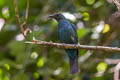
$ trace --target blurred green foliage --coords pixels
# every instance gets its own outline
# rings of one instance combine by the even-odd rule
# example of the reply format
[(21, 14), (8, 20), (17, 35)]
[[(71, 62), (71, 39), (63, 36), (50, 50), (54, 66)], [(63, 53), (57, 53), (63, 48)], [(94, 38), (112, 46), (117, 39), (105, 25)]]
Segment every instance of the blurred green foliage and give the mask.
[[(0, 24), (0, 80), (113, 80), (113, 71), (110, 70), (116, 65), (110, 64), (109, 64), (103, 59), (119, 59), (120, 55), (118, 54), (114, 54), (115, 52), (108, 54), (106, 54), (111, 52), (93, 51), (79, 50), (79, 60), (80, 72), (77, 74), (73, 75), (69, 74), (69, 65), (68, 58), (64, 50), (51, 47), (47, 47), (36, 45), (25, 44), (22, 36), (18, 26), (16, 22), (14, 7), (14, 1), (12, 0), (0, 0), (0, 19), (4, 19), (5, 20), (5, 24), (1, 21)], [(29, 16), (27, 20), (27, 24), (23, 27), (25, 28), (29, 27), (32, 31), (32, 33), (28, 35), (27, 40), (32, 40), (33, 35), (36, 39), (41, 40), (48, 41), (59, 42), (58, 38), (57, 29), (57, 22), (54, 20), (48, 18), (48, 15), (59, 12), (63, 13), (67, 13), (66, 18), (71, 22), (76, 25), (79, 41), (80, 44), (89, 45), (99, 45), (110, 46), (119, 47), (120, 42), (119, 29), (120, 25), (118, 24), (117, 23), (118, 19), (109, 19), (110, 17), (117, 9), (112, 2), (109, 2), (112, 0), (30, 0), (29, 15)], [(27, 0), (17, 0), (18, 2), (18, 8), (21, 21), (22, 22), (24, 22), (25, 12)], [(3, 26), (1, 26), (2, 23), (5, 25)]]

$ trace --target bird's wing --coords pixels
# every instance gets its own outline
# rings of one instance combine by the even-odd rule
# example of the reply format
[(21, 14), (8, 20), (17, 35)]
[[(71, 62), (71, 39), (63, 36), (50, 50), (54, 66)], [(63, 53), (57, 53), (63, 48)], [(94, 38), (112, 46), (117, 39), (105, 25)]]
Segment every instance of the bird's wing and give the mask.
[(73, 32), (73, 37), (70, 38), (74, 38), (74, 42), (77, 43), (78, 43), (78, 38), (75, 26), (73, 25), (75, 24), (71, 24)]
[(69, 31), (67, 33), (69, 42), (68, 40), (68, 43), (73, 44), (77, 44), (78, 42), (77, 37), (77, 33), (74, 25), (72, 24), (70, 24), (68, 29)]
[(65, 21), (63, 25), (63, 22), (61, 25), (59, 22), (58, 27), (58, 32), (59, 38), (61, 42), (62, 43), (75, 44), (77, 44), (78, 43), (76, 30), (73, 24), (70, 23)]

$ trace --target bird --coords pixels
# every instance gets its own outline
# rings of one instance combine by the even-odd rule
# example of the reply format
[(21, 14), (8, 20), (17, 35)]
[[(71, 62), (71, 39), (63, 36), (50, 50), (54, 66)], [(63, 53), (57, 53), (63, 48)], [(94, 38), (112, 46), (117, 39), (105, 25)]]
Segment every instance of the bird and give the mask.
[[(63, 15), (64, 14), (59, 13), (55, 13), (51, 15), (48, 16), (51, 18), (55, 19), (58, 23), (58, 35), (60, 42), (60, 43), (71, 44), (78, 44), (78, 39), (76, 29), (74, 25), (75, 24), (70, 23)], [(65, 49), (66, 53), (68, 54), (70, 67), (70, 73), (73, 74), (78, 73), (79, 72), (78, 63), (78, 49)]]

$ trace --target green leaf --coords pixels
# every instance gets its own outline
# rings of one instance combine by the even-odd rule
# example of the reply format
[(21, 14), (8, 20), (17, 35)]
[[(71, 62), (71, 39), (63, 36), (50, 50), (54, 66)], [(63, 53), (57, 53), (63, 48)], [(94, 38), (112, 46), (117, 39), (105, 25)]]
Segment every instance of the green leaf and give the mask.
[(10, 65), (8, 64), (4, 64), (4, 67), (8, 70), (10, 70)]
[(105, 33), (109, 31), (110, 29), (110, 28), (109, 24), (105, 24), (104, 27), (103, 31), (101, 32), (104, 33)]
[(43, 67), (44, 65), (44, 57), (42, 57), (38, 59), (37, 63), (37, 67)]
[(85, 21), (89, 21), (90, 17), (89, 13), (85, 12), (81, 15), (83, 15), (83, 20)]
[(34, 72), (33, 76), (36, 80), (37, 79), (41, 76), (40, 75), (38, 72)]
[(97, 70), (98, 72), (105, 71), (107, 68), (107, 64), (103, 62), (99, 63), (97, 66)]
[(78, 38), (82, 38), (87, 32), (86, 28), (81, 28), (83, 29), (79, 29), (77, 30)]
[(4, 18), (8, 19), (10, 17), (10, 13), (8, 7), (2, 9), (2, 14)]
[(2, 80), (3, 72), (3, 71), (0, 67), (0, 80)]
[(91, 5), (95, 3), (95, 0), (86, 0), (86, 3), (89, 5)]

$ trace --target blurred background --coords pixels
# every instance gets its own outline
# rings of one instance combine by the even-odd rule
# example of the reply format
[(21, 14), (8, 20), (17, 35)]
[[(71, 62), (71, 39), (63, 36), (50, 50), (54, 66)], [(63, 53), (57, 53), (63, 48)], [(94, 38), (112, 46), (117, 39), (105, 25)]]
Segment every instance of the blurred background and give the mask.
[[(120, 61), (119, 59), (120, 57), (119, 53), (113, 52), (95, 51), (83, 50), (79, 50), (79, 65), (80, 71), (78, 74), (72, 75), (69, 72), (69, 61), (67, 56), (64, 50), (62, 49), (55, 48), (51, 47), (46, 47), (37, 45), (25, 44), (24, 41), (24, 37), (21, 33), (17, 24), (17, 22), (15, 16), (14, 5), (14, 1), (12, 0), (0, 0), (0, 80), (113, 80), (113, 70), (117, 62), (113, 60), (115, 60)], [(83, 45), (93, 45), (108, 46), (119, 47), (120, 41), (120, 22), (119, 24), (120, 19), (119, 16), (112, 15), (117, 11), (117, 8), (114, 3), (110, 0), (30, 0), (29, 15), (28, 19), (27, 20), (27, 24), (23, 27), (25, 28), (29, 27), (32, 31), (32, 33), (28, 35), (27, 41), (28, 40), (32, 40), (33, 35), (38, 40), (58, 42), (59, 43), (57, 31), (57, 22), (54, 20), (47, 18), (51, 14), (60, 12), (61, 13), (72, 23), (76, 25), (77, 30), (78, 34), (79, 43)], [(17, 0), (18, 2), (18, 9), (21, 21), (22, 22), (24, 22), (27, 0)]]

